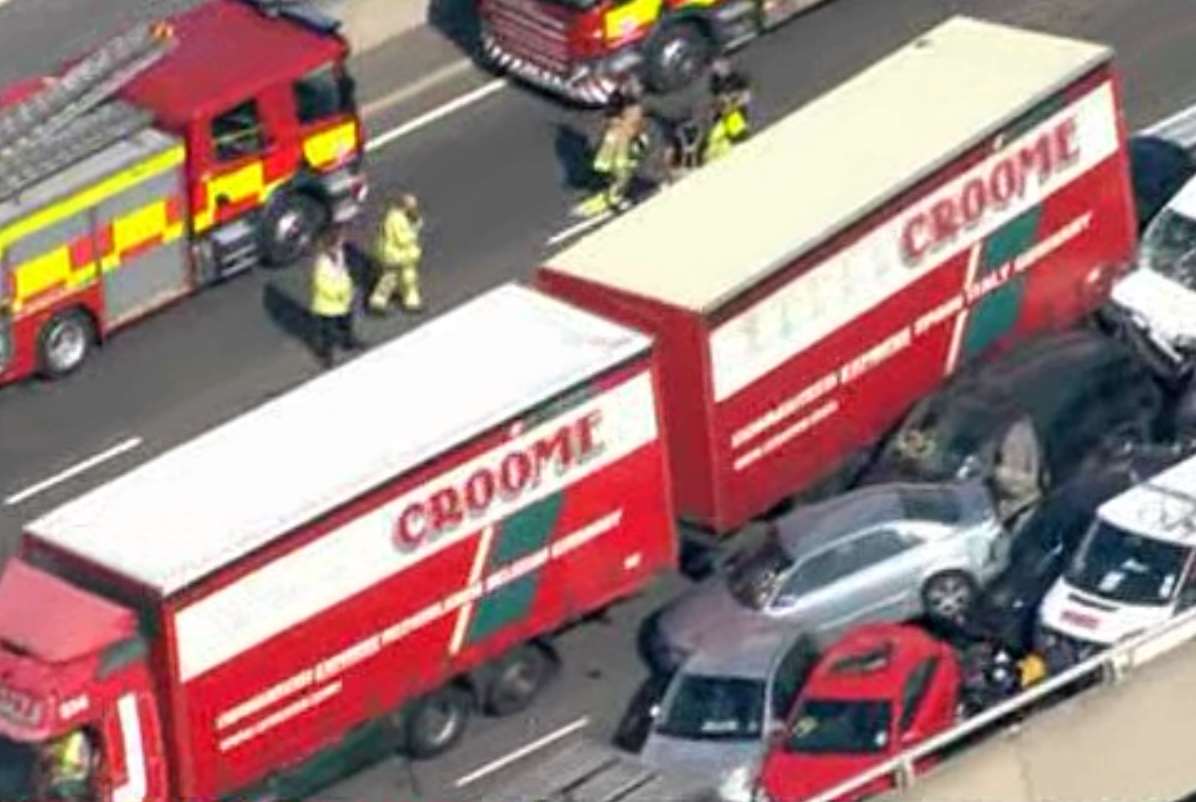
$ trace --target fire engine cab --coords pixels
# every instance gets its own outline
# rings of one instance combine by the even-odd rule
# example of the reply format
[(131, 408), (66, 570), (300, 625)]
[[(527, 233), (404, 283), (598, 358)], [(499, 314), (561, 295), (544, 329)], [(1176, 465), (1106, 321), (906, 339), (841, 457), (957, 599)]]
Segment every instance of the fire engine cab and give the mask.
[(733, 50), (823, 0), (479, 0), (483, 50), (494, 65), (538, 86), (584, 104), (604, 105), (623, 76), (631, 74), (641, 75), (652, 89), (662, 92), (674, 91), (693, 81), (717, 52)]
[(275, 5), (273, 0), (212, 0), (166, 21), (143, 23), (118, 36), (56, 76), (24, 82), (0, 94), (0, 384), (38, 373), (53, 379), (74, 371), (85, 359), (91, 347), (118, 328), (178, 298), (262, 262), (285, 265), (306, 251), (316, 234), (332, 220), (347, 221), (356, 215), (366, 187), (361, 165), (363, 136), (346, 63), (349, 48), (333, 21), (302, 5)]

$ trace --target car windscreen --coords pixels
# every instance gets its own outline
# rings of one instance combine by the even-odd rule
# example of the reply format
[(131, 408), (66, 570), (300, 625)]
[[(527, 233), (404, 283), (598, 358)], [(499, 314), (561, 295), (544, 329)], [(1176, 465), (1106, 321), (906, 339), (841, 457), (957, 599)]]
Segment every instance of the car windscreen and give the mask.
[(1093, 526), (1068, 568), (1066, 576), (1069, 582), (1079, 589), (1108, 600), (1141, 605), (1163, 605), (1171, 601), (1191, 549), (1180, 545), (1141, 536), (1101, 520)]
[(763, 609), (773, 595), (781, 580), (794, 565), (794, 561), (776, 537), (770, 537), (755, 550), (740, 554), (727, 571), (726, 580), (729, 592), (741, 603), (757, 610)]
[(1171, 278), (1189, 289), (1196, 289), (1196, 221), (1169, 207), (1158, 214), (1143, 235), (1139, 252), (1140, 265)]
[(35, 799), (34, 774), (36, 763), (36, 752), (31, 745), (13, 741), (0, 736), (0, 800), (7, 802), (26, 802)]
[(763, 680), (690, 674), (682, 674), (677, 677), (675, 691), (670, 694), (656, 728), (657, 732), (662, 735), (695, 740), (739, 740), (760, 738), (765, 698), (765, 685)]
[(785, 743), (787, 751), (810, 754), (868, 754), (882, 752), (888, 746), (892, 712), (890, 702), (883, 700), (845, 700), (812, 698), (802, 702)]

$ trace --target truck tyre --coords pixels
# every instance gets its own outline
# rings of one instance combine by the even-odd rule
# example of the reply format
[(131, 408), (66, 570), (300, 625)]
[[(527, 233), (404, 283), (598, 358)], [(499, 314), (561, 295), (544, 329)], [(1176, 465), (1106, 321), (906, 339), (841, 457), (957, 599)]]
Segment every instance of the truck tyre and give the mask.
[(922, 593), (923, 610), (928, 617), (943, 621), (958, 621), (966, 614), (976, 596), (976, 584), (969, 574), (956, 570), (947, 570), (932, 576), (923, 584)]
[(318, 201), (301, 192), (281, 192), (268, 206), (262, 220), (263, 249), (266, 263), (276, 267), (289, 265), (309, 253), (312, 249), (317, 237), (326, 227), (329, 217), (327, 209)]
[(93, 343), (95, 332), (90, 318), (81, 310), (75, 309), (57, 313), (43, 326), (39, 334), (38, 351), (40, 372), (48, 379), (59, 379), (75, 371), (86, 359)]
[(484, 691), (484, 710), (490, 715), (502, 717), (523, 711), (530, 705), (552, 676), (554, 667), (552, 659), (543, 648), (535, 644), (524, 644), (515, 648), (494, 663), (492, 675)]
[(443, 753), (452, 747), (462, 738), (467, 727), (471, 711), (472, 701), (468, 691), (455, 685), (447, 685), (422, 697), (414, 703), (407, 713), (405, 740), (408, 754), (415, 758), (430, 758)]
[(682, 22), (669, 25), (659, 32), (648, 46), (646, 56), (648, 82), (654, 90), (663, 93), (675, 91), (691, 83), (699, 77), (712, 56), (713, 47), (707, 36), (693, 23)]

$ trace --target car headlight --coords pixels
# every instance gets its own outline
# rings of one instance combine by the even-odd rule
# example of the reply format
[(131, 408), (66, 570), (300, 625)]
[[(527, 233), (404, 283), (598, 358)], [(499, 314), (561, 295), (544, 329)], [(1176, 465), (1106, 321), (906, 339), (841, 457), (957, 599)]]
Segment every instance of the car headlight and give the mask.
[(753, 785), (754, 779), (750, 765), (741, 765), (730, 770), (723, 775), (718, 791), (720, 798), (726, 802), (754, 802)]

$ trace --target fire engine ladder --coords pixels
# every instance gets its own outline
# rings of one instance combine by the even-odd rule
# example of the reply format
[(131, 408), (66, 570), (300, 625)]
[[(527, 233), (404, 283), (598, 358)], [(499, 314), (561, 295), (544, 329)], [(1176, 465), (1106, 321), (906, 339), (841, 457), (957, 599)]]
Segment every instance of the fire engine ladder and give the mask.
[(121, 102), (104, 103), (113, 94), (165, 55), (175, 44), (171, 30), (161, 23), (144, 23), (111, 40), (90, 56), (70, 69), (50, 87), (6, 110), (0, 110), (0, 201), (5, 199), (69, 165), (145, 127), (153, 118), (148, 112)]
[(21, 148), (30, 140), (49, 136), (62, 129), (72, 121), (101, 103), (166, 54), (175, 44), (170, 28), (162, 23), (146, 22), (111, 40), (85, 59), (71, 68), (48, 88), (6, 110), (0, 110), (0, 159)]

